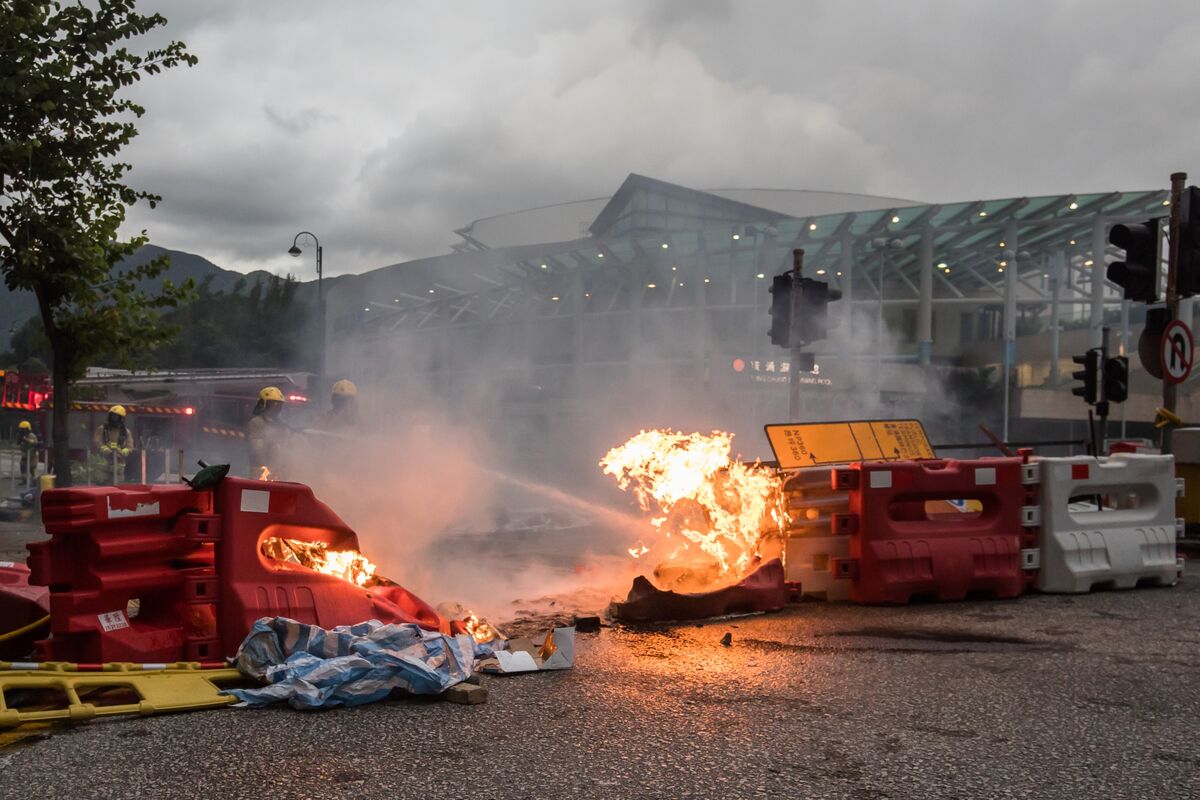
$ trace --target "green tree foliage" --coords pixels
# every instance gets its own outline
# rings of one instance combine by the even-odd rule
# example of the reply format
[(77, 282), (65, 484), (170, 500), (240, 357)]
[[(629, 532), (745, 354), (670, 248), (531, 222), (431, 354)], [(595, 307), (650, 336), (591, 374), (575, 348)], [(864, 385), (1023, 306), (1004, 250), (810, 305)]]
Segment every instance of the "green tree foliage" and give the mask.
[(40, 317), (32, 317), (12, 334), (9, 351), (0, 355), (0, 369), (12, 369), (31, 374), (46, 374), (49, 369), (45, 366), (53, 361), (53, 356), (51, 346), (44, 329)]
[(200, 283), (194, 300), (167, 315), (166, 320), (180, 329), (181, 333), (174, 341), (156, 352), (155, 363), (162, 368), (276, 367), (294, 369), (313, 369), (316, 355), (305, 345), (309, 322), (309, 309), (296, 298), (298, 283), (291, 277), (272, 277), (255, 280), (248, 290), (246, 278), (240, 279), (230, 291), (212, 291), (210, 278)]
[[(87, 5), (28, 0), (0, 0), (0, 240), (0, 268), (10, 289), (32, 291), (53, 355), (54, 397), (68, 398), (70, 383), (97, 354), (114, 353), (128, 361), (169, 340), (173, 331), (162, 322), (160, 311), (176, 306), (192, 289), (163, 281), (161, 292), (149, 295), (139, 284), (159, 277), (168, 265), (165, 259), (121, 272), (113, 268), (147, 241), (145, 233), (123, 242), (117, 237), (128, 207), (143, 200), (153, 207), (161, 198), (126, 184), (130, 165), (119, 160), (120, 152), (137, 134), (135, 122), (145, 110), (120, 93), (135, 82), (175, 66), (197, 62), (180, 41), (137, 54), (126, 44), (166, 24), (164, 16), (137, 14), (134, 0), (97, 0)], [(56, 464), (67, 464), (67, 402), (54, 403), (54, 452)], [(61, 483), (70, 485), (69, 470), (59, 469)]]

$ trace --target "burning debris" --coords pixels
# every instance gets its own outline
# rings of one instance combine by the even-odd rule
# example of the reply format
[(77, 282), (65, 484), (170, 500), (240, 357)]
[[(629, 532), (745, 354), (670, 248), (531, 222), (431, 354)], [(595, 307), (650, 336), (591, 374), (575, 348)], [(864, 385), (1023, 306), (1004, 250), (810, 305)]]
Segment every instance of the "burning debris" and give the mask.
[(331, 575), (363, 587), (379, 585), (386, 580), (376, 576), (377, 566), (356, 550), (330, 550), (326, 544), (278, 537), (269, 537), (263, 541), (262, 550), (267, 556), (286, 563), (293, 563), (320, 573)]
[(640, 541), (628, 551), (635, 558), (646, 558), (655, 564), (653, 575), (658, 588), (692, 593), (712, 591), (739, 582), (760, 565), (759, 552), (764, 538), (784, 525), (786, 512), (780, 483), (772, 471), (757, 464), (745, 464), (732, 458), (732, 434), (718, 431), (708, 434), (652, 430), (639, 433), (624, 444), (609, 451), (599, 463), (606, 474), (612, 475), (623, 490), (632, 487), (642, 509), (654, 514), (650, 522), (658, 535), (651, 542)]

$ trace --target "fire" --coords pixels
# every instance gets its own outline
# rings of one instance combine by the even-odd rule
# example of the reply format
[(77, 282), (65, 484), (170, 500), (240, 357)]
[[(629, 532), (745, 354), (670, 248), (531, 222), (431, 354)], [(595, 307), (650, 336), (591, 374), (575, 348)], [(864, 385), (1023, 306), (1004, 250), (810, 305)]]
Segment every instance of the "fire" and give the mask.
[(463, 620), (465, 626), (467, 631), (477, 643), (485, 643), (499, 638), (503, 638), (499, 631), (487, 621), (478, 617), (473, 611), (468, 610)]
[(262, 548), (264, 553), (273, 558), (289, 563), (294, 563), (321, 573), (334, 576), (361, 586), (367, 586), (376, 580), (376, 565), (359, 552), (352, 550), (329, 550), (326, 544), (319, 542), (312, 542), (276, 537), (270, 537), (264, 540)]
[(722, 432), (685, 434), (667, 430), (644, 431), (607, 453), (599, 463), (605, 473), (613, 476), (622, 490), (632, 488), (643, 510), (653, 513), (651, 523), (662, 537), (649, 544), (639, 542), (627, 552), (636, 558), (652, 553), (660, 560), (654, 575), (665, 587), (696, 591), (711, 589), (739, 580), (753, 568), (764, 535), (785, 525), (786, 512), (780, 483), (771, 471), (757, 464), (746, 464), (731, 458), (732, 434)]
[(270, 477), (271, 473), (268, 467), (264, 465), (261, 469), (258, 479), (259, 481), (267, 481), (272, 479)]

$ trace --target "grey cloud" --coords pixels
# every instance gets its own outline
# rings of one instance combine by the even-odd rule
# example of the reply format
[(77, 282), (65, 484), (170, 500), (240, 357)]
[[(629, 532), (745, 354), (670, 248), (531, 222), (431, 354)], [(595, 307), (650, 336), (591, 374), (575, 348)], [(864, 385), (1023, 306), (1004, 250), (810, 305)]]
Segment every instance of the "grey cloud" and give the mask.
[(277, 245), (303, 227), (319, 231), (332, 271), (353, 271), (446, 251), (455, 229), (481, 216), (610, 193), (631, 170), (695, 186), (754, 186), (861, 191), (934, 200), (1163, 186), (1169, 171), (1195, 165), (1197, 110), (1185, 102), (1200, 63), (1200, 12), (1188, 1), (1155, 4), (1155, 13), (1130, 15), (1120, 4), (1061, 2), (792, 3), (766, 0), (618, 2), (595, 5), (527, 2), (391, 3), (175, 3), (158, 4), (172, 21), (169, 34), (186, 40), (201, 58), (200, 66), (145, 81), (135, 91), (150, 111), (130, 155), (136, 181), (168, 198), (160, 211), (132, 213), (130, 228), (148, 227), (156, 243), (206, 253), (235, 268), (294, 269)]

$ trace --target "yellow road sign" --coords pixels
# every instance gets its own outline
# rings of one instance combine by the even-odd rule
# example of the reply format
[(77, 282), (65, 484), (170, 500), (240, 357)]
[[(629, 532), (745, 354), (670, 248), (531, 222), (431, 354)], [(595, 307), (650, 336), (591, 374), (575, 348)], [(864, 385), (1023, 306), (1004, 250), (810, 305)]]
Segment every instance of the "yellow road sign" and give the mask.
[(936, 458), (920, 421), (911, 420), (878, 420), (843, 422), (777, 424), (765, 426), (765, 432), (781, 469), (794, 469), (812, 466), (848, 463), (858, 461)]

